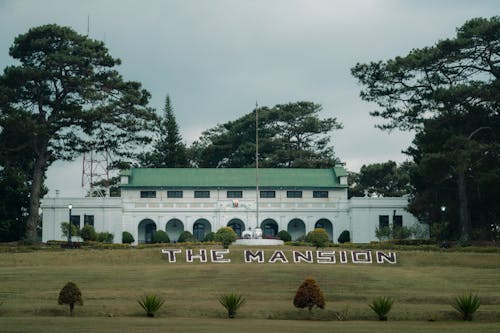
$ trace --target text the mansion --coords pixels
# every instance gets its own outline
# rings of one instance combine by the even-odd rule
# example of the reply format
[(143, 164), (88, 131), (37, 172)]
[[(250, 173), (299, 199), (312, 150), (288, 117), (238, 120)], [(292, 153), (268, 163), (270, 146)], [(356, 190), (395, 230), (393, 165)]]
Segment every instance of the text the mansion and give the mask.
[[(381, 264), (387, 263), (392, 264), (397, 264), (397, 257), (395, 252), (371, 251), (372, 250), (334, 251), (329, 251), (321, 250), (313, 251), (309, 250), (305, 251), (286, 251), (278, 250), (271, 251), (259, 250), (252, 250), (246, 249), (242, 251), (242, 261), (245, 263), (268, 263), (272, 264), (279, 263), (286, 264), (290, 263), (325, 264), (345, 264), (349, 263), (358, 264), (370, 264), (374, 263)], [(231, 263), (232, 259), (228, 257), (230, 254), (230, 249), (200, 249), (196, 250), (192, 249), (162, 249), (161, 251), (168, 263), (176, 263), (178, 258), (183, 257), (186, 263), (209, 263)]]

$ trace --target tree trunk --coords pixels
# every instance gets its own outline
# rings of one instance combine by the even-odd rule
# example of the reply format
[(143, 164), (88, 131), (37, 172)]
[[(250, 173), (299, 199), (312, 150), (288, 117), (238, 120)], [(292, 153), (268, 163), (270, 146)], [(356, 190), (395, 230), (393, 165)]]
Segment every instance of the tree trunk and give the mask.
[(27, 221), (26, 240), (30, 242), (38, 242), (37, 229), (39, 217), (40, 198), (43, 185), (44, 172), (46, 168), (47, 160), (48, 162), (47, 152), (43, 152), (43, 153), (39, 155), (35, 162), (33, 169), (33, 177), (30, 194), (30, 198), (29, 215)]
[(460, 234), (460, 241), (466, 243), (469, 241), (470, 237), (471, 226), (469, 210), (468, 205), (468, 201), (466, 185), (465, 176), (465, 170), (458, 170), (458, 188), (459, 210)]

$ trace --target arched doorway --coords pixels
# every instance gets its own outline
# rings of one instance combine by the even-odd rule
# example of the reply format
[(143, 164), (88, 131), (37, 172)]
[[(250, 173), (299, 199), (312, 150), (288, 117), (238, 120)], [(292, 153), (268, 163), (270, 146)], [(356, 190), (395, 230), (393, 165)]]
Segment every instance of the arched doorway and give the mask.
[(210, 232), (211, 232), (211, 226), (209, 221), (205, 219), (199, 219), (194, 223), (193, 228), (193, 235), (197, 241), (203, 241), (206, 235)]
[(333, 226), (329, 219), (321, 218), (323, 219), (318, 220), (315, 225), (315, 228), (324, 228), (327, 233), (330, 240), (331, 241), (333, 242)]
[(180, 235), (184, 230), (184, 224), (178, 219), (173, 219), (169, 220), (166, 225), (165, 229), (168, 235), (171, 242), (177, 242), (178, 239)]
[(138, 228), (138, 243), (151, 243), (152, 241), (153, 234), (156, 230), (156, 225), (154, 221), (150, 219), (144, 219), (139, 223)]
[(287, 229), (288, 232), (291, 236), (292, 240), (297, 240), (305, 236), (306, 232), (306, 230), (305, 223), (300, 219), (296, 218), (291, 220), (288, 224)]
[(242, 232), (245, 231), (245, 226), (243, 221), (237, 218), (233, 218), (235, 219), (231, 219), (228, 223), (227, 226), (232, 228), (235, 232), (237, 234), (238, 238), (241, 238), (242, 236)]
[(270, 237), (276, 237), (278, 232), (278, 225), (276, 221), (272, 219), (266, 219), (262, 222), (261, 227), (263, 235), (263, 238)]

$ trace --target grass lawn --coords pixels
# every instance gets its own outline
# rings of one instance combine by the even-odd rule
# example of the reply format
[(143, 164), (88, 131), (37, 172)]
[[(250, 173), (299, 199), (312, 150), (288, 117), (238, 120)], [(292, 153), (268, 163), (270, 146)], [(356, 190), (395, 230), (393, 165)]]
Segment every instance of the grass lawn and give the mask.
[[(180, 255), (178, 263), (168, 263), (162, 256), (159, 248), (100, 250), (81, 249), (75, 250), (46, 250), (24, 253), (0, 253), (0, 332), (67, 332), (69, 327), (72, 332), (145, 332), (157, 331), (182, 332), (306, 332), (500, 332), (500, 253), (490, 253), (398, 251), (398, 264), (280, 264), (245, 264), (242, 260), (243, 249), (232, 245), (230, 256), (232, 263), (186, 263)], [(297, 288), (307, 276), (313, 276), (326, 296), (326, 309), (313, 311), (313, 320), (307, 320), (307, 310), (294, 309), (292, 302)], [(450, 305), (450, 299), (466, 291), (477, 293), (481, 299), (482, 304), (473, 322), (461, 322)], [(74, 318), (68, 317), (68, 307), (57, 305), (58, 293), (67, 281), (74, 281), (83, 293), (84, 306), (76, 306)], [(242, 293), (247, 300), (234, 320), (225, 319), (225, 311), (217, 301), (217, 296), (229, 292)], [(388, 296), (396, 299), (388, 322), (378, 322), (367, 305), (376, 296)], [(141, 296), (152, 293), (160, 295), (167, 300), (155, 318), (146, 318), (136, 300)], [(288, 256), (291, 250), (307, 250), (303, 248), (280, 247)], [(337, 321), (337, 313), (344, 313), (349, 321)], [(267, 248), (266, 255), (271, 254), (275, 248)]]

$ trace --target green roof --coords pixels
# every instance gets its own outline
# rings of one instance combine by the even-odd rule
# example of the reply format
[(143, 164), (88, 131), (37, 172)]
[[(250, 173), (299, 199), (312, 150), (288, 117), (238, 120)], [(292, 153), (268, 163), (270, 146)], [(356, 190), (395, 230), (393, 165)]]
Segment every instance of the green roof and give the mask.
[[(256, 170), (252, 168), (131, 168), (133, 169), (121, 171), (121, 175), (129, 177), (128, 184), (121, 184), (123, 188), (151, 187), (158, 188), (252, 188), (256, 186)], [(263, 168), (259, 169), (259, 187), (264, 188), (343, 188), (347, 185), (340, 185), (338, 177), (346, 175), (345, 169), (338, 167), (331, 169), (306, 169), (284, 168)]]

